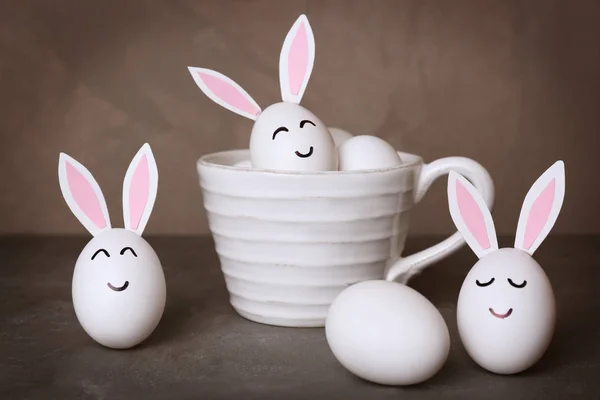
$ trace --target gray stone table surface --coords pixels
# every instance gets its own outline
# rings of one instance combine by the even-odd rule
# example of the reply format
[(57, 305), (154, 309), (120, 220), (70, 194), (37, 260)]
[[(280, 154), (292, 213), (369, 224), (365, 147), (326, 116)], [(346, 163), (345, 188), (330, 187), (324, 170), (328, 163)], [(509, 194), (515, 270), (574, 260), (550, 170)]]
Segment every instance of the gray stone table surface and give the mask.
[[(328, 349), (323, 328), (303, 329), (273, 327), (250, 322), (237, 315), (228, 303), (228, 296), (210, 237), (148, 237), (163, 262), (168, 288), (167, 304), (163, 318), (154, 334), (140, 346), (129, 350), (111, 350), (98, 345), (84, 333), (76, 319), (71, 302), (71, 279), (75, 261), (88, 237), (4, 237), (0, 241), (0, 399), (242, 399), (600, 399), (600, 237), (549, 237), (536, 253), (536, 258), (545, 269), (554, 287), (557, 299), (558, 319), (554, 339), (544, 358), (532, 369), (516, 376), (500, 376), (486, 372), (473, 363), (462, 348), (456, 329), (455, 306), (462, 280), (476, 258), (466, 247), (417, 277), (410, 284), (430, 299), (441, 311), (448, 324), (452, 338), (451, 353), (443, 369), (432, 379), (416, 386), (401, 388), (380, 386), (358, 379), (340, 366)], [(407, 245), (407, 254), (436, 242), (437, 238), (412, 238)], [(511, 246), (511, 238), (500, 238), (500, 246)]]

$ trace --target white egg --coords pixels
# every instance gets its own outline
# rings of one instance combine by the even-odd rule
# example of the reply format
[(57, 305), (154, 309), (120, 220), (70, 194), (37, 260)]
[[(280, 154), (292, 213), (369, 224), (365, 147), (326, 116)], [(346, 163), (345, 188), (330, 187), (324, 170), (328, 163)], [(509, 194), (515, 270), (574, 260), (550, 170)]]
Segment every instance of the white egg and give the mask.
[(457, 322), (461, 340), (470, 357), (483, 368), (498, 374), (513, 374), (521, 372), (535, 364), (543, 355), (547, 349), (553, 335), (555, 323), (555, 301), (553, 291), (549, 280), (541, 267), (533, 258), (523, 251), (511, 248), (503, 248), (486, 255), (477, 262), (468, 274), (461, 288), (457, 305)]
[(398, 283), (380, 280), (382, 281), (366, 281), (352, 285), (339, 294), (331, 305), (326, 322), (326, 335), (329, 346), (337, 359), (343, 366), (356, 375), (366, 380), (385, 385), (408, 385), (420, 383), (430, 378), (438, 372), (444, 364), (448, 356), (450, 345), (450, 339), (447, 325), (438, 310), (422, 295), (410, 287)]
[(355, 170), (367, 170), (389, 168), (402, 165), (402, 161), (396, 150), (388, 143), (382, 139), (374, 136), (364, 135), (355, 136), (347, 140), (338, 148), (339, 164), (339, 169), (344, 171)]
[(353, 135), (346, 131), (339, 128), (331, 127), (328, 128), (328, 129), (334, 140), (336, 147), (338, 147), (347, 140), (353, 137)]
[(76, 263), (72, 283), (72, 295), (75, 312), (80, 323), (86, 333), (99, 343), (107, 347), (119, 349), (132, 347), (142, 342), (153, 332), (162, 317), (166, 300), (166, 284), (161, 264), (155, 252), (143, 238), (134, 232), (123, 229), (110, 229), (95, 236), (84, 248)]
[(235, 167), (252, 168), (252, 166), (250, 160), (243, 160), (238, 162), (233, 165)]
[(292, 171), (324, 171), (337, 170), (338, 162), (335, 143), (325, 124), (315, 116), (312, 112), (297, 104), (285, 102), (281, 102), (270, 106), (260, 113), (253, 127), (250, 139), (250, 160), (253, 168)]

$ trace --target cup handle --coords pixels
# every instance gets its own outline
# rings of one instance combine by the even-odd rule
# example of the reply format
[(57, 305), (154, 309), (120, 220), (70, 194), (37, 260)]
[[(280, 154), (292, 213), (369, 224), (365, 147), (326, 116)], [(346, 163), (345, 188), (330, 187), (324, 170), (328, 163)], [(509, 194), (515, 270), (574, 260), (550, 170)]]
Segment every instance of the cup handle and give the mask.
[[(434, 181), (447, 174), (452, 170), (461, 174), (475, 186), (483, 197), (488, 208), (492, 208), (494, 200), (494, 186), (491, 176), (485, 168), (474, 160), (463, 157), (446, 157), (423, 165), (415, 193), (414, 203), (417, 204), (424, 196)], [(450, 255), (462, 247), (466, 243), (459, 231), (455, 233), (441, 242), (426, 249), (406, 257), (401, 257), (390, 265), (386, 270), (385, 277), (386, 281), (397, 281), (406, 284), (410, 278), (421, 272), (427, 267)]]

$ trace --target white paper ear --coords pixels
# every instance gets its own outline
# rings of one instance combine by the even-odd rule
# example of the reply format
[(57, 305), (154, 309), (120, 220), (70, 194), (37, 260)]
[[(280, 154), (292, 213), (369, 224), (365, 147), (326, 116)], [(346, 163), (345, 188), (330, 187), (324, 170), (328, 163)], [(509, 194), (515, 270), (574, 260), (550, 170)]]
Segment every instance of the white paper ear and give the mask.
[(493, 219), (484, 199), (474, 186), (458, 173), (451, 171), (449, 174), (448, 185), (448, 197), (450, 214), (458, 230), (479, 259), (493, 251), (498, 249), (497, 239)]
[(226, 76), (216, 71), (202, 68), (187, 67), (197, 85), (212, 101), (233, 112), (255, 121), (261, 110), (261, 109), (251, 96), (238, 84)]
[(315, 44), (312, 30), (307, 18), (305, 15), (301, 15), (296, 21), (288, 33), (283, 44), (280, 56), (279, 68), (281, 92), (283, 101), (299, 104), (306, 89), (313, 68), (315, 55)]
[(526, 196), (522, 207), (517, 228), (515, 244), (515, 248), (523, 250), (532, 255), (547, 236), (554, 225), (557, 219), (564, 200), (565, 190), (565, 175), (564, 162), (559, 160), (541, 175), (532, 186)]
[(150, 216), (154, 205), (157, 193), (158, 177), (158, 172), (155, 160), (149, 144), (145, 143), (135, 156), (130, 164), (124, 179), (123, 190), (123, 212), (125, 228), (140, 235), (142, 234)]
[(106, 203), (100, 187), (90, 172), (81, 164), (71, 157), (64, 153), (60, 153), (58, 171), (60, 187), (64, 198), (67, 204), (75, 216), (88, 231), (94, 236), (103, 231), (111, 228), (111, 225)]

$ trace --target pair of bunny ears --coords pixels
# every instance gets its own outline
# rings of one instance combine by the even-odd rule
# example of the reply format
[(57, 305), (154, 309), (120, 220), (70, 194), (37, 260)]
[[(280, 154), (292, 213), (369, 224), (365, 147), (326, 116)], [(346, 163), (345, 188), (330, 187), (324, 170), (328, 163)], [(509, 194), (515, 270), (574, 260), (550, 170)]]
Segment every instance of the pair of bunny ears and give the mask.
[[(299, 104), (304, 94), (313, 69), (315, 54), (315, 45), (313, 32), (306, 16), (302, 14), (296, 21), (288, 33), (283, 44), (279, 64), (280, 86), (283, 101)], [(193, 67), (188, 67), (193, 79), (202, 91), (214, 102), (231, 111), (245, 117), (253, 120), (257, 119), (262, 110), (256, 102), (240, 85), (221, 73), (208, 69)]]
[[(565, 171), (563, 161), (557, 161), (537, 179), (528, 192), (523, 203), (518, 223), (514, 247), (532, 255), (547, 236), (557, 220), (565, 196)], [(493, 220), (489, 209), (480, 193), (463, 177), (455, 172), (450, 172), (448, 184), (448, 194), (450, 213), (457, 228), (479, 259), (499, 248)]]
[[(58, 170), (60, 187), (65, 200), (72, 212), (87, 230), (94, 236), (106, 230), (112, 229), (105, 199), (98, 184), (90, 172), (76, 160), (64, 153), (60, 153)], [(158, 174), (157, 166), (150, 146), (146, 142), (134, 157), (129, 166), (124, 179), (123, 190), (123, 212), (125, 228), (140, 235), (144, 230), (152, 211), (157, 194)]]

